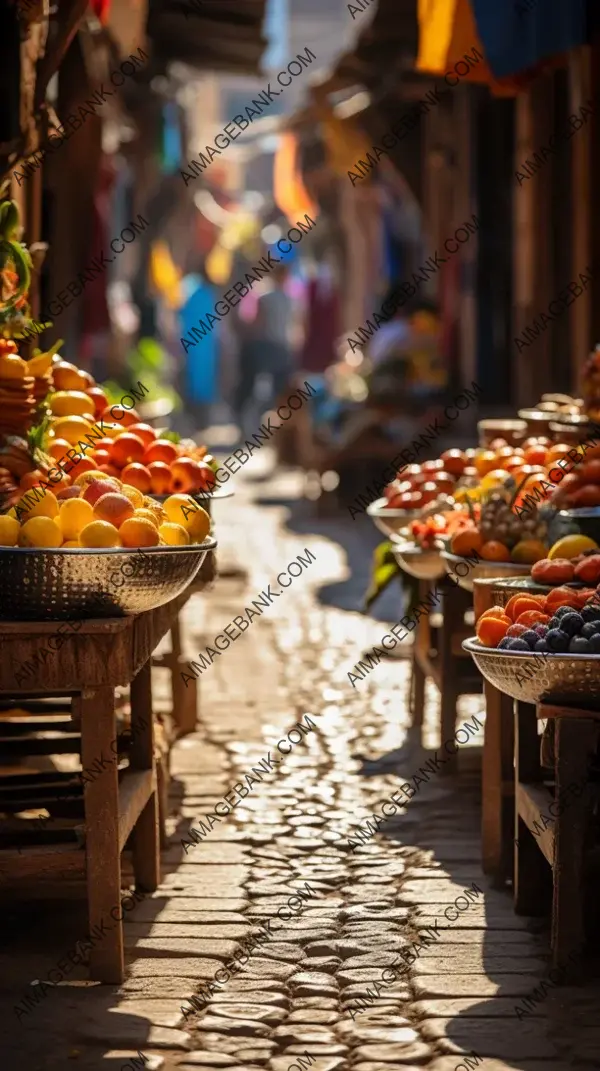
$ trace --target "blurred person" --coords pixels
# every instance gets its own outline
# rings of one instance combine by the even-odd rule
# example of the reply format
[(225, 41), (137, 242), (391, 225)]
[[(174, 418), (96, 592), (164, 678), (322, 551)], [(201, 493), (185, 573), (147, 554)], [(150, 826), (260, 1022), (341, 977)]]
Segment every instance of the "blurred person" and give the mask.
[[(185, 354), (181, 374), (181, 392), (186, 410), (194, 424), (193, 433), (209, 424), (211, 407), (218, 399), (218, 359), (221, 336), (220, 324), (216, 323), (213, 328), (202, 340), (201, 346), (194, 346)], [(187, 335), (205, 314), (206, 310), (214, 307), (220, 296), (219, 291), (209, 282), (202, 268), (199, 272), (186, 275), (182, 281), (183, 303), (179, 311), (182, 336)]]
[(257, 295), (247, 294), (240, 305), (240, 320), (246, 324), (241, 347), (238, 387), (236, 393), (236, 407), (239, 419), (242, 424), (246, 404), (254, 397), (259, 377), (270, 375), (272, 384), (272, 396), (277, 398), (290, 380), (294, 369), (293, 346), (295, 313), (293, 300), (287, 290), (289, 270), (287, 265), (281, 264), (274, 268), (269, 281)]

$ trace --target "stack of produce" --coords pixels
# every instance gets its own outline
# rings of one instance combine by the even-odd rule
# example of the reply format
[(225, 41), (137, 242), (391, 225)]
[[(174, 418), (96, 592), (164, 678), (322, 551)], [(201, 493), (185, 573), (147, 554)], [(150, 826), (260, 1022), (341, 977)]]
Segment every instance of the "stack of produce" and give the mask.
[[(198, 493), (214, 490), (216, 462), (208, 456), (206, 447), (196, 445), (193, 440), (173, 441), (142, 421), (135, 409), (125, 409), (117, 403), (112, 412), (108, 397), (89, 374), (66, 362), (59, 360), (52, 367), (55, 390), (49, 397), (50, 431), (46, 449), (55, 463), (66, 457), (67, 452), (79, 443), (90, 443), (84, 455), (70, 471), (72, 477), (97, 469), (111, 476), (119, 477), (145, 494)], [(97, 439), (97, 421), (101, 421), (106, 435)]]
[(564, 585), (570, 583), (591, 584), (595, 585), (600, 583), (600, 548), (596, 542), (588, 537), (580, 534), (573, 534), (560, 538), (550, 549), (547, 556), (534, 564), (531, 571), (532, 579), (537, 583), (548, 586)]
[(62, 548), (145, 548), (159, 546), (183, 546), (204, 541), (210, 532), (210, 516), (188, 495), (171, 495), (162, 505), (142, 494), (139, 490), (101, 472), (91, 472), (77, 477), (73, 486), (61, 488), (56, 494), (47, 489), (40, 499), (26, 493), (6, 515), (0, 516), (0, 545), (51, 549)]
[(14, 342), (0, 339), (0, 435), (25, 435), (35, 421), (36, 403), (34, 391), (35, 381), (33, 376), (28, 375), (28, 364), (16, 352), (17, 348)]
[(514, 595), (504, 608), (495, 607), (484, 612), (478, 620), (476, 628), (477, 639), (483, 646), (520, 654), (535, 652), (547, 654), (600, 654), (600, 591), (596, 589), (583, 589), (578, 592), (568, 588), (556, 588), (546, 596)]
[(414, 520), (408, 527), (408, 532), (416, 544), (426, 551), (434, 549), (437, 540), (441, 538), (449, 538), (460, 531), (472, 528), (472, 522), (468, 512), (461, 510), (452, 510), (430, 516), (422, 520)]
[(546, 524), (535, 509), (523, 519), (516, 516), (512, 508), (514, 494), (505, 488), (488, 494), (481, 504), (479, 514), (473, 512), (471, 524), (463, 527), (453, 535), (450, 541), (451, 553), (461, 556), (479, 554), (484, 561), (511, 562), (521, 564), (532, 564), (545, 557), (547, 553), (546, 535), (547, 531)]

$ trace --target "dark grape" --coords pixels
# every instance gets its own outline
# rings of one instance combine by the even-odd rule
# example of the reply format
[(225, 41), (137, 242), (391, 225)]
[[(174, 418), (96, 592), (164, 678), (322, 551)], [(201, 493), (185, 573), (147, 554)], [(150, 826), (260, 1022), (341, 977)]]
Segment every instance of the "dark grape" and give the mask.
[(570, 637), (567, 633), (559, 629), (549, 629), (545, 639), (549, 651), (556, 653), (563, 653), (567, 652), (569, 647)]
[(509, 645), (511, 641), (511, 638), (505, 636), (498, 645), (497, 649), (502, 650), (509, 649)]
[(570, 637), (579, 634), (584, 624), (584, 620), (578, 612), (573, 611), (572, 613), (563, 615), (560, 624), (560, 630), (567, 633)]
[(590, 604), (586, 604), (581, 611), (581, 615), (586, 623), (591, 622), (600, 621), (600, 607)]
[(584, 654), (592, 653), (589, 640), (582, 636), (573, 636), (570, 641), (569, 646), (569, 653)]
[(521, 634), (519, 638), (525, 642), (530, 648), (532, 651), (534, 648), (536, 643), (540, 637), (533, 629), (530, 629), (525, 632)]
[(510, 638), (509, 644), (506, 648), (511, 651), (515, 651), (530, 652), (531, 650), (530, 646), (523, 639), (519, 637), (520, 638)]
[(588, 641), (590, 648), (591, 653), (600, 653), (600, 633), (595, 633)]
[(545, 638), (538, 639), (536, 644), (534, 650), (538, 652), (548, 652), (548, 647), (547, 642)]

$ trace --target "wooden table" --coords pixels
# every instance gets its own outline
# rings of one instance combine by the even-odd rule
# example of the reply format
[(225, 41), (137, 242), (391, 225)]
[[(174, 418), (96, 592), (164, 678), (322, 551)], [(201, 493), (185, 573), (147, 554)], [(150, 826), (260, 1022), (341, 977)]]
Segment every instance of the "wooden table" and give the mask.
[[(418, 580), (418, 603), (426, 601), (429, 593), (436, 589), (443, 594), (436, 604), (442, 610), (440, 627), (435, 628), (432, 623), (433, 612), (420, 614), (416, 624), (412, 660), (410, 707), (413, 727), (422, 727), (424, 715), (425, 685), (428, 676), (432, 679), (440, 691), (440, 728), (441, 744), (454, 739), (456, 728), (456, 709), (459, 695), (481, 692), (481, 676), (474, 668), (472, 660), (462, 649), (462, 641), (473, 632), (465, 623), (465, 614), (471, 607), (471, 596), (447, 577), (435, 581)], [(444, 776), (456, 772), (457, 759), (456, 753), (448, 755), (441, 772)]]
[[(561, 981), (572, 982), (579, 980), (584, 972), (583, 953), (589, 939), (592, 921), (597, 922), (597, 878), (590, 866), (597, 854), (593, 815), (599, 792), (591, 776), (591, 766), (596, 762), (600, 737), (600, 710), (540, 703), (535, 707), (515, 702), (514, 712), (515, 724), (515, 869), (514, 894), (515, 912), (528, 915), (544, 915), (552, 903), (552, 953), (554, 966), (561, 969)], [(538, 722), (544, 718), (551, 729), (552, 753), (544, 762), (553, 762), (553, 770), (543, 767), (540, 760), (540, 737), (537, 730)]]
[[(45, 663), (39, 686), (17, 682), (19, 664), (33, 658), (37, 650), (56, 634), (58, 622), (0, 622), (0, 699), (17, 700), (27, 697), (71, 697), (72, 719), (81, 736), (81, 762), (84, 770), (91, 770), (103, 756), (106, 761), (97, 777), (87, 780), (84, 787), (84, 846), (50, 843), (22, 850), (16, 846), (0, 850), (0, 885), (4, 890), (12, 883), (86, 880), (90, 931), (104, 920), (108, 932), (103, 942), (90, 952), (91, 976), (99, 981), (118, 983), (124, 979), (123, 923), (114, 921), (110, 910), (118, 910), (121, 900), (121, 853), (127, 841), (131, 844), (136, 888), (147, 893), (155, 890), (159, 881), (159, 805), (154, 747), (151, 684), (151, 654), (173, 623), (189, 595), (187, 591), (169, 603), (149, 612), (131, 617), (84, 621), (77, 632), (64, 631), (64, 644)], [(119, 774), (116, 762), (108, 762), (116, 735), (115, 688), (130, 685), (132, 738), (129, 769)]]

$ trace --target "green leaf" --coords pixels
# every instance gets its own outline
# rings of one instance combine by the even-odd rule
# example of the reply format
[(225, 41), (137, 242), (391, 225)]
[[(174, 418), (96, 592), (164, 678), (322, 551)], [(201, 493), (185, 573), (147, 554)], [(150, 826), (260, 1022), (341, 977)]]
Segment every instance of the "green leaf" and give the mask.
[(180, 442), (181, 438), (180, 434), (172, 430), (168, 430), (161, 433), (161, 439), (165, 439), (172, 442), (176, 444)]
[(388, 587), (395, 577), (401, 576), (402, 572), (393, 554), (391, 542), (387, 541), (379, 545), (373, 553), (372, 570), (369, 586), (364, 597), (363, 613), (368, 610)]

